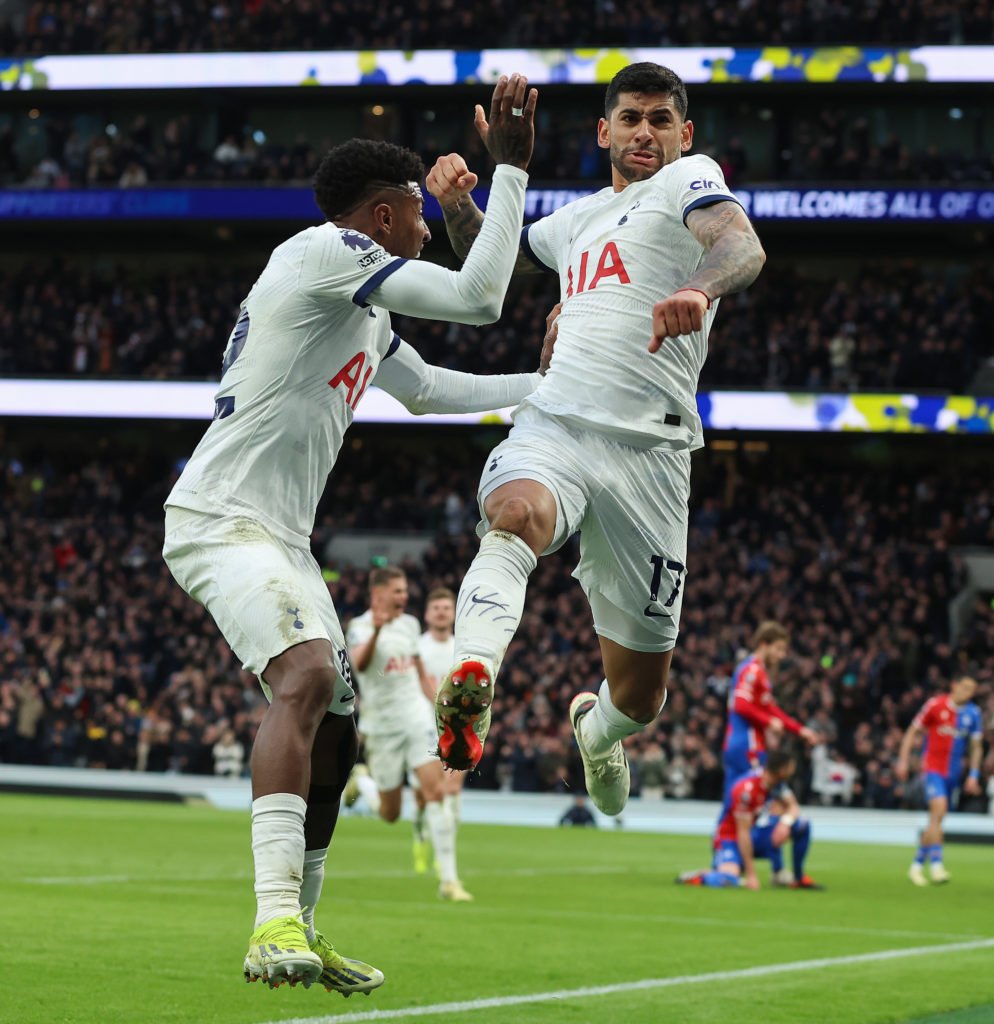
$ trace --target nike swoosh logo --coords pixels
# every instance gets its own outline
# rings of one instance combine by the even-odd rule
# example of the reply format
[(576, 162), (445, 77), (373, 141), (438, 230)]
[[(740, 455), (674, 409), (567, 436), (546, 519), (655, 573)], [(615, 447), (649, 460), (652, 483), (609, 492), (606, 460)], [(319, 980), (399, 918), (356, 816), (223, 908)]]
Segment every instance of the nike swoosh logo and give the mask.
[(507, 610), (507, 605), (501, 603), (487, 598), (480, 598), (473, 594), (470, 599), (473, 604), (478, 605), (486, 605), (504, 610)]
[(340, 697), (340, 702), (345, 703), (351, 702), (354, 698), (354, 694)]
[(648, 617), (661, 617), (672, 618), (670, 613), (655, 611), (650, 603), (644, 610), (644, 615)]

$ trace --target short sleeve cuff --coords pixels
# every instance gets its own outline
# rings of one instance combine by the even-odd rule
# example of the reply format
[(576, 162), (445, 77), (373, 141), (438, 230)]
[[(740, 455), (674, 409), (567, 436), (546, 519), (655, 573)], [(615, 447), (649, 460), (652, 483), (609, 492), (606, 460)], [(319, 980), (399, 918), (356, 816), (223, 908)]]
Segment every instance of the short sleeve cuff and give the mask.
[(685, 224), (688, 214), (696, 209), (722, 202), (733, 202), (741, 206), (741, 204), (737, 198), (730, 194), (710, 194), (696, 199), (684, 208), (682, 216)]
[(403, 258), (395, 258), (393, 261), (379, 269), (362, 284), (352, 297), (353, 303), (362, 308), (366, 308), (369, 304), (365, 301), (371, 293), (391, 275), (409, 261)]
[(529, 224), (522, 229), (520, 241), (521, 249), (531, 262), (541, 271), (556, 275), (557, 271), (542, 261), (535, 253), (530, 243), (528, 235), (530, 230), (533, 225)]

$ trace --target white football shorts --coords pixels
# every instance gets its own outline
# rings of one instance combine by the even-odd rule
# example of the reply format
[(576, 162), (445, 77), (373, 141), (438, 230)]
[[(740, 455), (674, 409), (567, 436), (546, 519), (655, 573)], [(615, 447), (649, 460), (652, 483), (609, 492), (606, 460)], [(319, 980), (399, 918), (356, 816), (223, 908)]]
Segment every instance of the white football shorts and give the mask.
[(344, 635), (320, 568), (308, 549), (279, 540), (257, 521), (239, 515), (217, 516), (170, 506), (166, 511), (163, 556), (177, 583), (208, 611), (245, 670), (256, 674), (268, 699), (272, 693), (261, 676), (270, 661), (296, 644), (315, 639), (327, 639), (333, 647), (338, 675), (329, 712), (340, 715), (353, 714), (355, 698)]
[(579, 530), (581, 558), (572, 575), (580, 582), (590, 603), (596, 632), (631, 650), (664, 653), (676, 645), (685, 583), (691, 457), (689, 450), (639, 449), (568, 424), (528, 407), (517, 414), (510, 434), (491, 454), (483, 469), (478, 496), (483, 521), (478, 528), (481, 537), (488, 527), (483, 509), (487, 497), (497, 488), (518, 478), (538, 481), (550, 490), (557, 504), (557, 521), (554, 539), (545, 553), (555, 551)]
[(373, 780), (381, 791), (396, 789), (404, 784), (408, 772), (412, 773), (409, 783), (414, 785), (413, 771), (437, 759), (438, 736), (431, 707), (426, 703), (425, 714), (412, 714), (398, 731), (373, 735), (363, 734), (366, 762)]

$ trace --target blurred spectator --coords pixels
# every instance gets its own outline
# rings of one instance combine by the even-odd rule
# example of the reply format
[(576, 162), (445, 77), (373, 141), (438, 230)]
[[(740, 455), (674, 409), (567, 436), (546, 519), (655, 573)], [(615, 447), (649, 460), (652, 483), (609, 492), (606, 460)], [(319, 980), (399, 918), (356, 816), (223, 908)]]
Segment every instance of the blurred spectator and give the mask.
[[(812, 760), (812, 789), (826, 798), (885, 807), (913, 805), (919, 791), (895, 784), (891, 771), (901, 734), (922, 701), (959, 666), (970, 663), (984, 687), (978, 695), (989, 731), (994, 711), (994, 613), (988, 596), (977, 603), (955, 646), (949, 634), (949, 601), (961, 588), (962, 574), (949, 545), (990, 541), (990, 481), (969, 466), (938, 465), (931, 476), (893, 462), (887, 474), (849, 463), (844, 470), (782, 454), (754, 464), (707, 457), (696, 467), (689, 542), (692, 571), (666, 708), (656, 723), (629, 741), (629, 756), (644, 796), (714, 799), (722, 787), (718, 761), (729, 672), (757, 619), (777, 618), (790, 625), (792, 651), (775, 684), (779, 703), (831, 741)], [(161, 561), (161, 503), (170, 486), (169, 473), (147, 457), (84, 462), (69, 454), (44, 461), (0, 461), (0, 760), (141, 771), (240, 774), (266, 703), (255, 680), (242, 671), (206, 615), (174, 585)], [(505, 660), (493, 727), (479, 774), (469, 776), (469, 787), (582, 792), (582, 769), (565, 716), (572, 695), (600, 683), (600, 661), (587, 607), (570, 573), (577, 554), (573, 544), (541, 561), (530, 582), (528, 608)], [(473, 493), (479, 468), (478, 440), (452, 434), (443, 449), (400, 439), (357, 438), (336, 468), (313, 540), (343, 622), (365, 608), (366, 572), (329, 562), (326, 545), (338, 532), (354, 528), (429, 531), (435, 538), (421, 564), (406, 563), (414, 609), (433, 585), (456, 587), (475, 550)], [(457, 515), (448, 500), (453, 493), (462, 496)]]
[(241, 777), (245, 766), (245, 750), (243, 744), (239, 742), (233, 729), (226, 727), (212, 749), (213, 767), (214, 774), (232, 777)]
[[(909, 262), (862, 266), (851, 276), (813, 276), (782, 265), (775, 276), (762, 275), (749, 292), (724, 299), (710, 338), (710, 355), (702, 373), (701, 389), (740, 388), (964, 391), (977, 367), (994, 355), (994, 269), (989, 262), (937, 272)], [(223, 350), (242, 301), (260, 269), (260, 263), (230, 267), (215, 259), (211, 264), (149, 277), (122, 266), (97, 273), (54, 260), (0, 273), (0, 374), (217, 379)], [(480, 329), (395, 316), (394, 329), (417, 348), (428, 362), (474, 372), (524, 372), (536, 368), (545, 315), (557, 299), (557, 281), (513, 282), (501, 321)], [(449, 490), (445, 497), (457, 522), (464, 498)]]
[(562, 826), (597, 827), (594, 817), (587, 805), (586, 797), (582, 795), (575, 796), (574, 802), (560, 818), (558, 824)]
[(558, 2), (537, 6), (518, 0), (495, 0), (486, 6), (455, 8), (445, 0), (423, 0), (376, 7), (275, 0), (189, 0), (185, 3), (131, 5), (107, 0), (78, 4), (33, 0), (28, 5), (23, 31), (17, 32), (7, 21), (0, 25), (0, 38), (9, 41), (8, 54), (246, 50), (409, 49), (421, 47), (478, 48), (484, 39), (493, 47), (544, 47), (668, 45), (902, 44), (989, 43), (994, 40), (989, 7), (959, 0), (949, 3), (927, 0), (910, 6), (887, 0), (868, 6), (845, 4), (797, 4), (784, 0), (760, 0), (748, 4), (717, 0), (704, 7), (682, 0), (674, 4), (651, 0), (633, 6), (613, 3), (577, 4)]

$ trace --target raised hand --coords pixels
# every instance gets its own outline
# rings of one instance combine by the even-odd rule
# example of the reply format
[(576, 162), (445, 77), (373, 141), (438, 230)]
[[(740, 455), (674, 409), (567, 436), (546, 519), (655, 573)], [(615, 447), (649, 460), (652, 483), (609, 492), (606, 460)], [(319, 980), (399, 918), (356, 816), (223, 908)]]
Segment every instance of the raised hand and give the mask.
[(499, 78), (493, 94), (488, 121), (482, 105), (476, 105), (474, 123), (480, 136), (496, 163), (507, 163), (525, 170), (530, 160), (534, 143), (534, 115), (537, 102), (538, 92), (533, 88), (529, 90), (527, 78), (514, 72), (509, 79), (504, 75)]
[(478, 176), (469, 170), (463, 157), (455, 153), (439, 157), (427, 175), (426, 183), (429, 191), (438, 201), (443, 210), (450, 209), (458, 209), (460, 200), (471, 193), (478, 181)]

